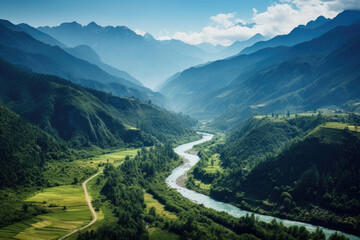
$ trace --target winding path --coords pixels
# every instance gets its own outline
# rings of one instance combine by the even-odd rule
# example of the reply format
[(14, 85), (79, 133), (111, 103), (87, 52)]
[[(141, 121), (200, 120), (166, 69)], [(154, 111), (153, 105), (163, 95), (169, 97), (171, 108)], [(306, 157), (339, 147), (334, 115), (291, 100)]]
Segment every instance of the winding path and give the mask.
[(77, 232), (86, 228), (87, 228), (92, 225), (96, 222), (98, 218), (97, 214), (92, 205), (90, 199), (86, 186), (87, 183), (98, 175), (103, 172), (101, 171), (93, 175), (82, 183), (82, 185), (85, 195), (85, 199), (91, 212), (93, 218), (91, 222), (81, 228), (75, 229), (67, 234), (59, 238), (59, 240), (60, 240), (64, 239)]

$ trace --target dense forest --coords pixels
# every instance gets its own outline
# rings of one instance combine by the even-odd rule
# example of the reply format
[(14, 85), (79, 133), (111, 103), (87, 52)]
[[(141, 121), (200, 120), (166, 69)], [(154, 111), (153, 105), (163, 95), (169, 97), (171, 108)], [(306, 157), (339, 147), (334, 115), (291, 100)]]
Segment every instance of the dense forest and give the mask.
[(53, 76), (26, 72), (4, 61), (0, 61), (0, 100), (8, 107), (45, 131), (55, 138), (71, 147), (80, 148), (95, 145), (103, 148), (119, 146), (151, 146), (157, 141), (171, 140), (176, 137), (193, 135), (195, 133), (189, 128), (197, 122), (187, 116), (171, 113), (154, 105), (131, 98), (120, 98), (107, 93), (87, 89), (63, 79)]
[(226, 143), (220, 151), (223, 166), (232, 168), (243, 167), (252, 168), (265, 159), (270, 154), (278, 152), (285, 144), (294, 139), (303, 137), (317, 126), (326, 121), (325, 117), (318, 117), (306, 118), (302, 117), (290, 118), (279, 118), (275, 121), (268, 118), (257, 119), (252, 118), (236, 127), (234, 131), (231, 131), (227, 139)]
[[(194, 183), (194, 180), (198, 179), (207, 184), (211, 184), (211, 190), (201, 192), (209, 194), (217, 199), (233, 203), (241, 208), (266, 214), (322, 225), (356, 234), (359, 234), (360, 200), (359, 182), (360, 154), (358, 147), (360, 143), (360, 135), (357, 131), (359, 117), (353, 114), (338, 116), (324, 116), (319, 113), (315, 116), (291, 117), (279, 119), (270, 118), (258, 119), (252, 119), (243, 124), (228, 137), (225, 144), (204, 145), (200, 150), (199, 155), (207, 159), (216, 153), (220, 153), (222, 172), (208, 173), (204, 169), (204, 164), (195, 167), (192, 173), (195, 179), (191, 178), (188, 182), (187, 186), (201, 191)], [(330, 122), (342, 126), (342, 130), (326, 124)], [(259, 139), (259, 134), (266, 137)], [(351, 126), (352, 130), (345, 126)]]
[[(173, 151), (170, 144), (154, 146), (148, 149), (144, 148), (132, 159), (128, 158), (124, 164), (117, 168), (106, 166), (104, 173), (107, 180), (101, 192), (116, 206), (114, 212), (118, 218), (116, 226), (104, 226), (94, 231), (90, 231), (80, 234), (77, 239), (148, 239), (146, 227), (155, 226), (169, 232), (179, 235), (181, 239), (304, 239), (326, 239), (324, 233), (319, 229), (312, 233), (308, 232), (305, 228), (296, 226), (287, 228), (280, 223), (274, 221), (269, 224), (257, 220), (254, 215), (237, 218), (232, 217), (228, 214), (209, 209), (185, 199), (177, 192), (168, 188), (165, 183), (165, 178), (176, 165), (180, 164), (180, 159)], [(176, 214), (177, 220), (165, 219), (156, 213), (155, 209), (144, 210), (144, 191), (151, 193), (161, 204), (165, 205), (165, 209)], [(334, 236), (329, 239), (344, 239)]]
[(66, 147), (58, 142), (48, 134), (32, 124), (26, 121), (16, 114), (2, 105), (0, 103), (0, 187), (26, 185), (45, 185), (42, 173), (46, 162), (62, 159), (69, 157), (70, 153)]

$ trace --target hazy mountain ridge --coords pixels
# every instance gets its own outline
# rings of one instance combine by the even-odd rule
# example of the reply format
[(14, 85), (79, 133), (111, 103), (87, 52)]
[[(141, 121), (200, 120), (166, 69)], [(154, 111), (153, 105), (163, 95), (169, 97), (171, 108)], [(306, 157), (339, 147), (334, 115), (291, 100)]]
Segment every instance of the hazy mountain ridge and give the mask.
[[(218, 108), (230, 103), (226, 101), (240, 101), (239, 97), (244, 100), (236, 107), (223, 114), (215, 121), (215, 125), (220, 124), (225, 120), (229, 126), (237, 122), (245, 119), (253, 114), (259, 113), (263, 114), (275, 111), (279, 111), (283, 112), (287, 109), (293, 111), (305, 111), (332, 105), (340, 106), (348, 101), (360, 98), (359, 78), (360, 80), (359, 61), (360, 57), (359, 53), (360, 39), (360, 25), (356, 24), (348, 27), (340, 27), (324, 35), (323, 40), (319, 39), (315, 39), (308, 44), (315, 43), (314, 48), (322, 51), (318, 44), (323, 44), (324, 48), (332, 49), (324, 40), (329, 39), (329, 44), (336, 49), (328, 53), (313, 55), (307, 55), (283, 63), (275, 67), (256, 74), (245, 82), (239, 83), (236, 90), (217, 103)], [(341, 35), (343, 37), (335, 44), (331, 36), (337, 36)], [(307, 43), (299, 44), (299, 50), (306, 48)], [(344, 43), (346, 36), (350, 39)], [(257, 109), (251, 106), (259, 106)], [(335, 47), (341, 44), (340, 48)], [(271, 80), (276, 78), (276, 82)]]
[[(125, 26), (119, 26), (115, 27), (111, 26), (102, 27), (93, 22), (83, 26), (75, 22), (64, 23), (56, 27), (39, 27), (38, 29), (46, 33), (63, 42), (67, 45), (73, 47), (80, 45), (88, 45), (95, 50), (104, 62), (119, 68), (128, 72), (134, 76), (147, 86), (151, 85), (154, 86), (164, 80), (171, 75), (186, 68), (203, 62), (204, 61), (190, 54), (196, 47), (189, 45), (185, 48), (191, 51), (183, 52), (184, 48), (178, 49), (179, 45), (185, 46), (183, 43), (179, 44), (176, 40), (164, 41), (166, 42), (146, 39), (142, 36), (137, 34)], [(198, 49), (197, 52), (202, 51)], [(155, 44), (151, 42), (155, 41)]]
[(235, 41), (234, 43), (227, 47), (217, 54), (217, 55), (219, 59), (233, 56), (239, 54), (241, 51), (247, 47), (249, 47), (256, 43), (261, 41), (265, 41), (266, 39), (264, 36), (258, 33), (256, 34), (250, 38), (244, 41)]
[(289, 34), (285, 35), (280, 35), (273, 38), (269, 40), (256, 43), (252, 46), (245, 49), (240, 54), (249, 54), (257, 51), (261, 49), (269, 47), (284, 46), (292, 46), (299, 43), (311, 40), (339, 26), (345, 26), (350, 25), (354, 23), (360, 19), (360, 10), (347, 10), (337, 15), (332, 21), (321, 16), (315, 20), (310, 22), (305, 25), (301, 25), (293, 29)]
[(0, 24), (1, 24), (14, 31), (20, 32), (24, 32), (28, 34), (37, 40), (50, 45), (53, 46), (58, 46), (63, 48), (66, 47), (63, 43), (60, 42), (56, 39), (47, 34), (40, 31), (24, 23), (16, 25), (15, 25), (10, 22), (6, 20), (0, 19)]
[[(284, 109), (297, 110), (288, 105), (289, 101), (300, 107), (311, 107), (311, 102), (303, 102), (303, 97), (309, 98), (309, 95), (300, 96), (296, 94), (290, 95), (289, 91), (295, 93), (322, 75), (315, 74), (318, 65), (323, 64), (322, 69), (326, 67), (326, 63), (321, 61), (324, 57), (360, 35), (360, 31), (357, 22), (353, 25), (345, 27), (338, 27), (313, 40), (290, 47), (265, 48), (249, 55), (242, 54), (228, 59), (216, 61), (201, 67), (188, 69), (170, 81), (159, 91), (169, 96), (178, 110), (190, 113), (196, 116), (213, 117), (228, 110), (228, 113), (218, 118), (219, 122), (233, 119), (234, 124), (238, 119), (244, 119), (251, 115), (254, 110), (248, 107), (267, 104), (268, 108), (261, 111), (271, 111)], [(240, 104), (245, 108), (230, 112)], [(243, 111), (243, 117), (235, 117)], [(275, 79), (278, 85), (271, 85)], [(263, 78), (263, 84), (257, 80)], [(324, 69), (321, 74), (327, 74)], [(275, 75), (276, 69), (280, 71)], [(332, 23), (328, 20), (325, 24)], [(335, 70), (329, 67), (329, 71)], [(356, 73), (356, 67), (352, 71)], [(292, 76), (289, 81), (288, 76)]]
[(1, 57), (15, 64), (40, 73), (51, 74), (59, 76), (88, 87), (112, 93), (119, 96), (129, 97), (134, 96), (145, 101), (151, 100), (155, 103), (164, 106), (164, 97), (157, 93), (152, 92), (151, 90), (136, 84), (125, 79), (113, 76), (109, 74), (96, 65), (92, 64), (87, 61), (77, 58), (57, 46), (51, 46), (43, 43), (33, 38), (24, 32), (13, 31), (1, 24), (0, 29), (1, 38), (0, 43), (2, 50), (0, 53)]
[(131, 75), (124, 71), (122, 71), (118, 69), (104, 63), (103, 63), (98, 55), (93, 49), (86, 45), (79, 45), (79, 46), (71, 48), (64, 48), (65, 51), (78, 58), (82, 59), (91, 63), (95, 64), (105, 71), (114, 76), (127, 80), (136, 84), (140, 86), (143, 86), (141, 82), (133, 77)]
[(13, 31), (24, 32), (28, 34), (37, 40), (46, 44), (53, 46), (58, 46), (62, 48), (72, 55), (76, 57), (95, 64), (97, 65), (105, 71), (112, 75), (122, 78), (135, 83), (141, 86), (143, 84), (127, 73), (110, 66), (103, 63), (100, 58), (93, 49), (88, 46), (84, 45), (80, 45), (72, 48), (69, 48), (65, 45), (49, 35), (30, 26), (30, 25), (23, 23), (15, 25), (10, 22), (6, 20), (0, 20), (0, 23)]

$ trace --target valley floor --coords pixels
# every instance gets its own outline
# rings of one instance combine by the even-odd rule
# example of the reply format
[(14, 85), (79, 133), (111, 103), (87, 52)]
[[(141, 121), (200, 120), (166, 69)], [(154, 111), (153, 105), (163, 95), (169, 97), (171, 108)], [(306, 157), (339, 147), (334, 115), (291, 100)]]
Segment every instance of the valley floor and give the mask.
[[(107, 220), (111, 220), (112, 213), (108, 205), (105, 204), (101, 207), (95, 206), (96, 216), (94, 220), (89, 208), (84, 192), (85, 186), (82, 187), (80, 183), (76, 183), (43, 189), (37, 192), (32, 196), (24, 200), (25, 204), (31, 205), (40, 206), (46, 209), (45, 213), (32, 218), (14, 223), (0, 229), (0, 239), (22, 239), (26, 240), (37, 239), (57, 239), (66, 235), (66, 239), (75, 239), (76, 234), (69, 234), (80, 228), (84, 230), (97, 220), (93, 228), (98, 227), (107, 215)], [(97, 178), (101, 177), (101, 173), (104, 163), (107, 162), (116, 166), (120, 165), (124, 160), (126, 156), (132, 156), (136, 154), (139, 149), (127, 149), (113, 152), (82, 160), (77, 160), (71, 165), (73, 168), (90, 167), (99, 171), (87, 180), (91, 181), (87, 185), (87, 189), (90, 195), (90, 200), (94, 206), (94, 201), (100, 194), (100, 188), (96, 186), (102, 183), (101, 181), (95, 182)], [(52, 180), (62, 181), (68, 182), (69, 180), (63, 180), (66, 174), (54, 174)], [(66, 171), (75, 171), (70, 167)]]

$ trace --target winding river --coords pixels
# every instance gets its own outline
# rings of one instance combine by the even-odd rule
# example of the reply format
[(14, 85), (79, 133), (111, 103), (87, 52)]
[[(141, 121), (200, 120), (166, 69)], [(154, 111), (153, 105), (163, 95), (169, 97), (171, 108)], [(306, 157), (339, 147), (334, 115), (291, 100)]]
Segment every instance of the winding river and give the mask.
[[(166, 182), (168, 186), (175, 189), (182, 195), (195, 203), (202, 204), (206, 207), (219, 211), (223, 211), (235, 217), (241, 217), (247, 214), (252, 214), (252, 212), (246, 211), (236, 207), (230, 204), (218, 201), (208, 196), (198, 193), (194, 191), (178, 185), (178, 179), (186, 174), (200, 159), (198, 156), (186, 153), (186, 151), (192, 149), (194, 145), (197, 145), (203, 143), (212, 139), (214, 135), (206, 133), (200, 133), (203, 134), (203, 139), (181, 145), (175, 148), (174, 151), (185, 159), (186, 159), (185, 163), (176, 168), (172, 171), (171, 175), (166, 178)], [(270, 216), (258, 214), (255, 213), (255, 216), (259, 218), (260, 220), (268, 223), (275, 219), (279, 222), (280, 221), (286, 226), (294, 226), (292, 225), (304, 226), (307, 230), (312, 231), (316, 231), (317, 226), (311, 224), (283, 219), (277, 218)], [(335, 230), (327, 229), (329, 228), (320, 227), (327, 237), (336, 232)], [(352, 240), (360, 240), (360, 237), (343, 233), (339, 231), (338, 232), (343, 234)]]

